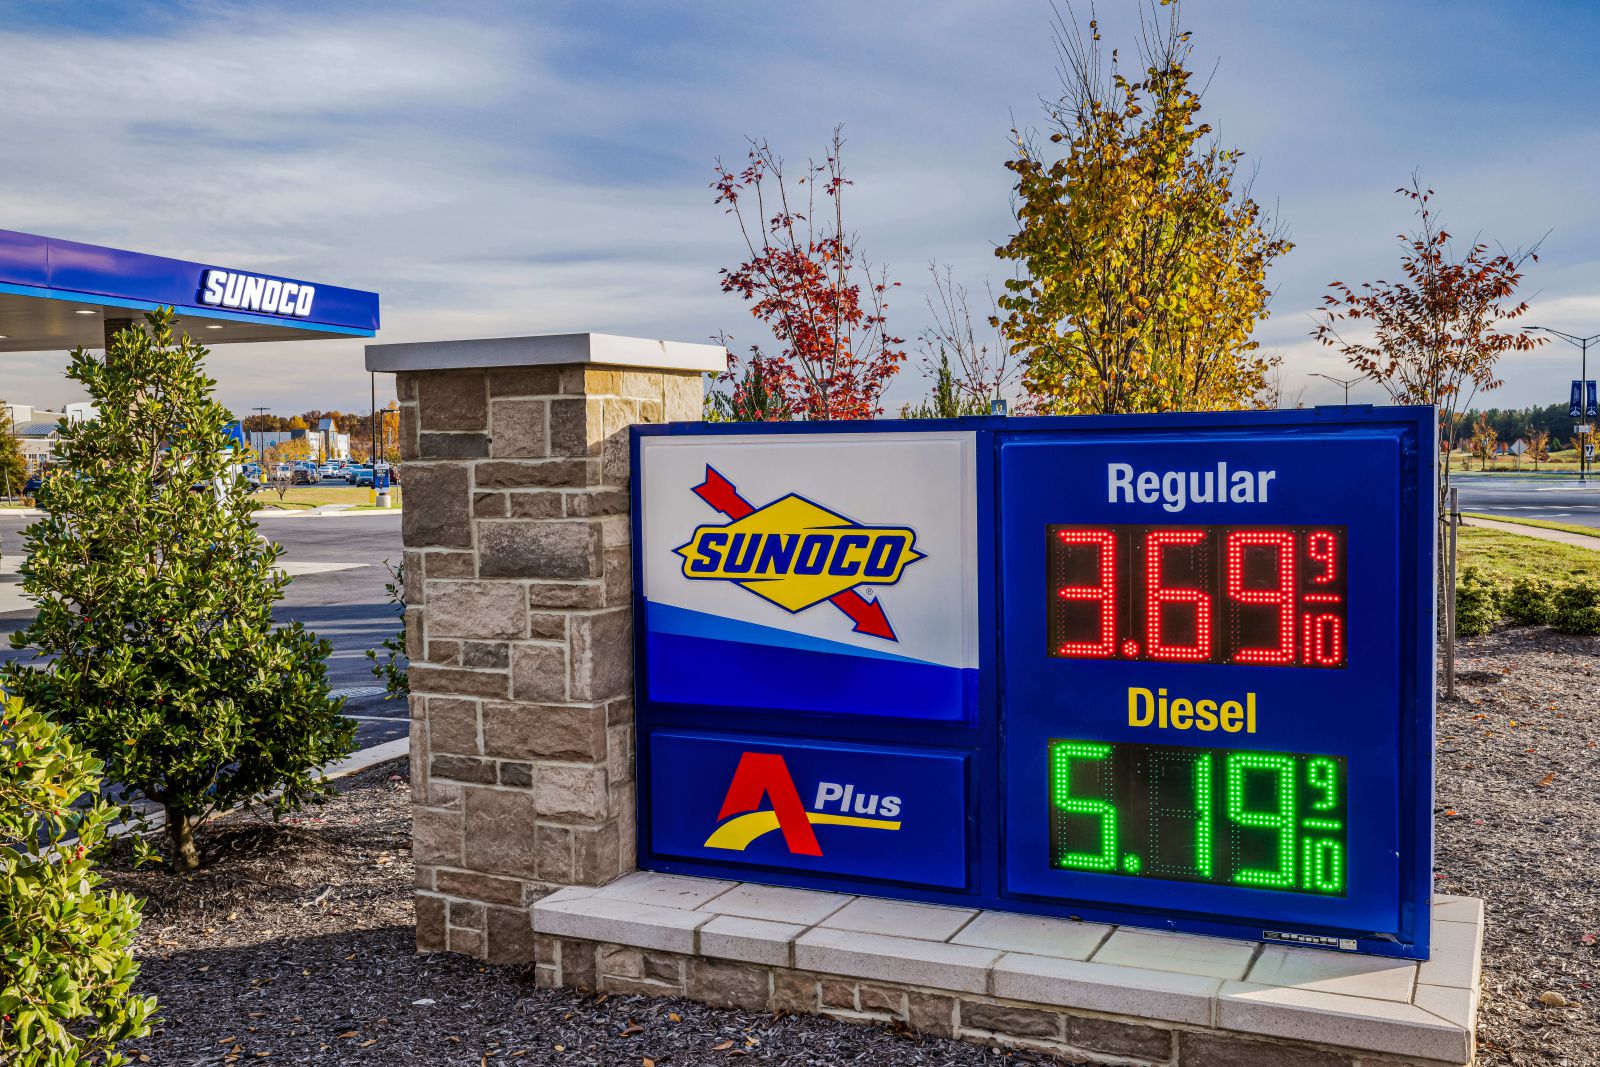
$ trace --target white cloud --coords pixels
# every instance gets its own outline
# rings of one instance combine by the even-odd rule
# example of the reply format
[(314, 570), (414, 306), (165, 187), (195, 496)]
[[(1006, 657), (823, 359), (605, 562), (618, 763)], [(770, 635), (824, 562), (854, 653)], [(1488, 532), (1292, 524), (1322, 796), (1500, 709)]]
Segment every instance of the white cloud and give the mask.
[[(699, 341), (722, 327), (744, 342), (760, 337), (739, 300), (718, 292), (716, 270), (738, 259), (738, 237), (706, 189), (711, 157), (739, 158), (745, 133), (765, 135), (795, 162), (821, 149), (834, 122), (845, 122), (852, 177), (849, 208), (865, 252), (904, 283), (891, 305), (895, 332), (912, 338), (923, 323), (928, 259), (950, 262), (973, 292), (1008, 272), (991, 251), (1009, 232), (1006, 131), (1014, 120), (1031, 125), (1055, 81), (1045, 10), (1033, 2), (865, 5), (838, 0), (725, 14), (667, 2), (610, 9), (525, 5), (412, 13), (219, 6), (181, 23), (100, 35), (63, 29), (0, 30), (0, 144), (6, 145), (0, 226), (374, 289), (383, 295), (384, 341), (593, 329)], [(1397, 264), (1392, 235), (1409, 222), (1405, 204), (1389, 191), (1421, 163), (1450, 215), (1515, 244), (1559, 225), (1530, 281), (1538, 320), (1580, 328), (1600, 310), (1588, 249), (1600, 220), (1586, 193), (1596, 156), (1595, 120), (1571, 102), (1490, 137), (1448, 93), (1417, 90), (1439, 72), (1473, 62), (1468, 52), (1391, 63), (1407, 51), (1378, 16), (1325, 25), (1316, 11), (1257, 0), (1190, 5), (1206, 75), (1214, 54), (1225, 57), (1208, 94), (1207, 117), (1261, 165), (1256, 196), (1279, 207), (1299, 245), (1273, 276), (1279, 293), (1260, 339), (1323, 401), (1342, 394), (1306, 372), (1345, 373), (1337, 354), (1309, 340), (1310, 314), (1328, 280), (1385, 277)], [(233, 406), (358, 407), (368, 394), (357, 341), (221, 347), (211, 366)], [(62, 356), (3, 357), (0, 392), (58, 400)], [(1495, 402), (1532, 404), (1565, 380), (1549, 348), (1518, 362)], [(1493, 42), (1481, 13), (1448, 32)], [(908, 370), (891, 394), (892, 406), (923, 389)], [(1108, 41), (1124, 36), (1125, 9), (1107, 7)], [(1526, 146), (1537, 138), (1551, 165), (1530, 168)], [(1478, 113), (1504, 116), (1506, 106), (1486, 97)]]

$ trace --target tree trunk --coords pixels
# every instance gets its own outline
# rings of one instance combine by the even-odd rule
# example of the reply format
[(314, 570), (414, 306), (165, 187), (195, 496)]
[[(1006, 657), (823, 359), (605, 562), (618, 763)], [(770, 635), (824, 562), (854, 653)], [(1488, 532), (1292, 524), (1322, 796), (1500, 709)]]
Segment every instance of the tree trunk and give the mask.
[(170, 862), (174, 871), (192, 871), (199, 868), (200, 860), (193, 832), (198, 821), (189, 813), (177, 811), (169, 806), (166, 810), (166, 822), (170, 845)]

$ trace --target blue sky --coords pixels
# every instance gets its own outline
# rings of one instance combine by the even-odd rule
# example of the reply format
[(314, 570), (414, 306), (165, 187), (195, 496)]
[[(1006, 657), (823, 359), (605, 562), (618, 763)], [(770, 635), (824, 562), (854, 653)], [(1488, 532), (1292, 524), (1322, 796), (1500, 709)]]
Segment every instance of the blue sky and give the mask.
[[(763, 136), (794, 162), (821, 151), (833, 125), (844, 123), (852, 179), (848, 213), (865, 252), (903, 283), (889, 309), (894, 332), (911, 338), (927, 323), (928, 261), (948, 264), (973, 291), (1007, 274), (991, 250), (1012, 232), (1005, 161), (1011, 124), (1036, 125), (1056, 82), (1046, 2), (764, 3), (361, 4), (0, 2), (0, 226), (379, 290), (388, 341), (591, 330), (695, 341), (726, 329), (740, 345), (764, 339), (737, 299), (719, 292), (716, 269), (738, 261), (740, 238), (707, 189), (713, 157), (740, 158), (746, 135)], [(1326, 282), (1393, 276), (1409, 206), (1391, 192), (1419, 168), (1452, 231), (1514, 248), (1545, 239), (1527, 286), (1534, 322), (1581, 332), (1600, 332), (1600, 124), (1592, 43), (1600, 37), (1600, 3), (1283, 3), (1279, 0), (1189, 0), (1197, 67), (1210, 77), (1204, 114), (1224, 142), (1245, 150), (1257, 198), (1277, 212), (1297, 246), (1273, 271), (1273, 316), (1257, 333), (1266, 350), (1285, 356), (1285, 388), (1317, 403), (1340, 395), (1309, 372), (1345, 373), (1339, 358), (1307, 337)], [(220, 347), (211, 362), (223, 400), (239, 409), (365, 406), (359, 342)], [(1553, 345), (1503, 364), (1507, 385), (1487, 399), (1503, 407), (1563, 401), (1578, 353)], [(70, 398), (60, 353), (9, 358), (0, 371), (0, 395), (44, 405)], [(1132, 51), (1135, 4), (1121, 0), (1100, 5), (1106, 41)], [(910, 366), (890, 394), (894, 407), (924, 389)], [(1382, 398), (1366, 385), (1351, 400)]]

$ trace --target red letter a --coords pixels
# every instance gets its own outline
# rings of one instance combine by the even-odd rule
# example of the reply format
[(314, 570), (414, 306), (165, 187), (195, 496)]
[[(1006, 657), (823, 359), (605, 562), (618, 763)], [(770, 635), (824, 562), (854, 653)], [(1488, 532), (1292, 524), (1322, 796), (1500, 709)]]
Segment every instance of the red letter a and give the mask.
[(764, 796), (770, 798), (787, 846), (792, 854), (822, 856), (822, 852), (783, 757), (779, 754), (744, 752), (742, 756), (718, 816), (719, 822), (735, 814), (758, 810)]

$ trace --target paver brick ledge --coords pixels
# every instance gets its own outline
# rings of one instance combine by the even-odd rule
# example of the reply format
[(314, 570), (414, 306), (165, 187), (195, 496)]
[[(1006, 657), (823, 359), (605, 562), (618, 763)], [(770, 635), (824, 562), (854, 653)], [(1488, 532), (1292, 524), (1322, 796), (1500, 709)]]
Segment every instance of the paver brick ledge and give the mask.
[(607, 992), (688, 997), (715, 1004), (902, 1025), (917, 1032), (1050, 1053), (1071, 1061), (1115, 1064), (1319, 1067), (1467, 1064), (1472, 1060), (1483, 925), (1482, 903), (1468, 898), (1436, 896), (1433, 919), (1444, 949), (1426, 964), (1038, 917), (942, 907), (637, 871), (605, 885), (562, 888), (530, 906), (538, 982)]

